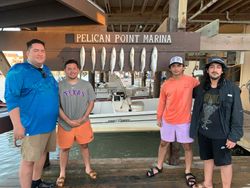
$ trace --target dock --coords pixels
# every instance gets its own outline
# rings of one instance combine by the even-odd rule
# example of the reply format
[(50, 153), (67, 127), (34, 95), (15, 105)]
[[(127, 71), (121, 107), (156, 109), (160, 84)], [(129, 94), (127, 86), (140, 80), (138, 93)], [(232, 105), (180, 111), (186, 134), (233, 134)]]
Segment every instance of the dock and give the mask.
[[(155, 158), (129, 158), (125, 159), (115, 158), (110, 159), (98, 159), (92, 160), (93, 168), (97, 171), (98, 175), (97, 180), (91, 180), (85, 175), (83, 166), (81, 161), (70, 161), (67, 171), (67, 176), (64, 188), (75, 188), (73, 187), (82, 188), (134, 188), (183, 188), (187, 187), (184, 178), (184, 162), (182, 157), (181, 164), (177, 166), (172, 166), (164, 164), (164, 172), (152, 178), (146, 177), (146, 172), (148, 168), (155, 164), (156, 160)], [(250, 156), (244, 156), (238, 157), (233, 157), (233, 165), (234, 171), (232, 188), (250, 188)], [(45, 169), (43, 176), (44, 180), (54, 182), (59, 174), (59, 165), (58, 160), (53, 160), (48, 168)], [(193, 172), (199, 182), (203, 181), (203, 166), (202, 162), (195, 156), (193, 168)], [(19, 187), (17, 174), (11, 174), (4, 182), (0, 184), (0, 188), (15, 188)], [(214, 174), (214, 188), (221, 188), (220, 173), (219, 168), (216, 168)]]
[[(92, 159), (92, 167), (98, 172), (98, 178), (94, 180), (89, 179), (85, 174), (83, 164), (81, 160), (70, 160), (68, 165), (65, 186), (65, 188), (125, 188), (183, 188), (187, 187), (184, 178), (184, 160), (181, 156), (181, 163), (177, 166), (172, 166), (165, 164), (163, 173), (151, 178), (146, 177), (146, 172), (148, 169), (156, 164), (156, 157), (128, 158), (122, 157), (120, 158), (98, 158)], [(234, 170), (232, 188), (250, 188), (250, 156), (233, 156), (233, 168)], [(50, 160), (50, 166), (45, 169), (43, 175), (43, 180), (51, 182), (55, 182), (59, 174), (59, 160)], [(15, 173), (10, 174), (4, 179), (0, 177), (0, 188), (16, 188), (20, 187), (18, 177), (18, 168)], [(244, 139), (238, 144), (247, 149), (250, 139), (250, 113), (244, 113)], [(203, 181), (203, 162), (196, 156), (194, 159), (192, 171), (197, 178), (198, 183)], [(219, 168), (215, 168), (214, 175), (214, 188), (221, 188), (220, 172)]]

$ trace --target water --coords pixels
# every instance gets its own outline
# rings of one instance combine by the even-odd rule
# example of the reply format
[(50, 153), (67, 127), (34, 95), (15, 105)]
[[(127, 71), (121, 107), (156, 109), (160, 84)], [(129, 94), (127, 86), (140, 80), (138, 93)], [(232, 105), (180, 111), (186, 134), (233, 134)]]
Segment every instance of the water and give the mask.
[[(112, 158), (151, 157), (156, 157), (160, 138), (159, 132), (141, 132), (139, 133), (96, 133), (95, 138), (93, 142), (89, 144), (90, 151), (91, 153), (91, 157), (96, 159), (99, 158)], [(21, 156), (20, 155), (20, 148), (15, 148), (13, 141), (13, 130), (2, 134), (0, 134), (0, 144), (1, 142), (0, 151), (0, 183), (9, 176), (13, 175), (17, 176)], [(76, 143), (70, 151), (69, 160), (77, 160), (81, 159), (80, 149)], [(50, 152), (50, 160), (59, 160), (59, 148), (54, 152)]]

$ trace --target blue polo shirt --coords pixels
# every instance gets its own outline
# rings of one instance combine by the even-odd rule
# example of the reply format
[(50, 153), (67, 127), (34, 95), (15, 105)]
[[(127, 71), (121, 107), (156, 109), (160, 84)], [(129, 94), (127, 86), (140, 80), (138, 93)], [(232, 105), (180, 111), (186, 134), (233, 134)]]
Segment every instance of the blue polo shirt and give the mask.
[(26, 136), (29, 136), (46, 133), (53, 131), (55, 128), (59, 112), (59, 106), (58, 83), (57, 83), (48, 67), (44, 65), (42, 71), (40, 71), (28, 62), (18, 64), (14, 65), (9, 71), (6, 78), (5, 89), (5, 98), (7, 106), (9, 112), (15, 108), (19, 107), (20, 111), (21, 122), (25, 129)]

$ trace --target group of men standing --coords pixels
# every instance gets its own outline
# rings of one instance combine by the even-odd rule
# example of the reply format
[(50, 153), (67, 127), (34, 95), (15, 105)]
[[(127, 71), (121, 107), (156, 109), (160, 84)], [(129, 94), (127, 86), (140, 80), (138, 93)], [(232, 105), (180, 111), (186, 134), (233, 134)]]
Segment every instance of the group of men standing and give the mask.
[[(72, 59), (65, 62), (64, 67), (66, 78), (58, 84), (48, 68), (45, 64), (46, 57), (44, 41), (33, 39), (27, 43), (27, 59), (24, 63), (13, 66), (7, 74), (5, 97), (10, 117), (14, 127), (14, 140), (22, 140), (21, 151), (22, 156), (19, 173), (21, 188), (31, 188), (54, 187), (54, 183), (48, 183), (41, 180), (42, 171), (47, 152), (56, 150), (56, 136), (60, 152), (60, 174), (56, 182), (56, 186), (63, 186), (66, 176), (66, 168), (68, 160), (69, 151), (74, 141), (78, 142), (84, 161), (86, 175), (95, 180), (98, 174), (91, 168), (88, 145), (94, 138), (90, 123), (89, 116), (94, 106), (95, 94), (91, 84), (78, 78), (79, 70), (79, 63)], [(182, 57), (175, 56), (170, 59), (169, 68), (171, 77), (162, 84), (157, 112), (157, 124), (160, 128), (161, 138), (158, 155), (158, 161), (156, 166), (147, 171), (147, 176), (151, 177), (162, 172), (166, 153), (169, 143), (177, 141), (183, 145), (185, 156), (185, 179), (188, 187), (213, 188), (212, 178), (214, 165), (220, 166), (223, 188), (231, 188), (232, 174), (231, 155), (230, 150), (235, 146), (237, 141), (242, 137), (243, 113), (240, 97), (240, 90), (233, 83), (225, 79), (225, 74), (227, 67), (223, 59), (218, 57), (210, 57), (206, 66), (204, 82), (200, 83), (197, 79), (183, 74), (185, 66)], [(198, 138), (200, 157), (204, 162), (204, 183), (198, 184), (195, 177), (191, 172), (193, 154), (191, 144), (196, 137)], [(195, 98), (192, 117), (191, 118), (192, 98)], [(55, 130), (57, 120), (59, 124), (57, 134)]]

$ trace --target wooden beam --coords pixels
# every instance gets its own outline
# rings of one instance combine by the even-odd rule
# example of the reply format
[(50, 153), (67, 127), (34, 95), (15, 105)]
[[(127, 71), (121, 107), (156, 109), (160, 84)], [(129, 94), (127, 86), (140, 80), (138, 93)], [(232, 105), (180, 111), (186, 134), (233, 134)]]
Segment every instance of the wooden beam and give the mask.
[(133, 0), (132, 3), (131, 10), (131, 14), (134, 10), (134, 8), (135, 0)]
[(120, 12), (121, 14), (122, 10), (122, 2), (123, 1), (119, 0)]
[(142, 17), (142, 15), (127, 13), (125, 14), (109, 14), (111, 15), (107, 17), (107, 21), (108, 23), (117, 24), (124, 24), (122, 25), (129, 24), (141, 24), (145, 23), (150, 24), (161, 24), (161, 14), (153, 14), (152, 16), (151, 12), (149, 15), (148, 13), (146, 14), (144, 13)]
[(161, 1), (162, 0), (157, 0), (157, 2), (156, 2), (154, 7), (152, 11), (153, 12), (155, 12), (159, 6)]
[(56, 0), (59, 2), (67, 6), (76, 11), (82, 15), (83, 15), (100, 24), (105, 25), (106, 25), (106, 17), (105, 12), (94, 4), (90, 3), (90, 1), (82, 0)]
[(222, 0), (224, 1), (217, 2), (216, 5), (217, 6), (215, 6), (211, 8), (210, 8), (208, 12), (212, 12), (219, 9), (221, 7), (225, 4), (229, 2), (229, 0)]
[(145, 31), (148, 25), (147, 23), (142, 30), (142, 32), (146, 32)]
[(131, 31), (130, 30), (130, 28), (131, 24), (128, 24), (128, 27), (127, 32)]
[(212, 22), (197, 30), (196, 32), (202, 33), (201, 34), (201, 36), (205, 36), (210, 37), (218, 34), (219, 32), (219, 19), (217, 19)]
[(192, 4), (188, 6), (188, 13), (192, 11), (193, 9), (194, 8), (201, 2), (199, 1), (196, 0), (195, 2), (194, 0)]
[(178, 11), (178, 23), (177, 25), (178, 29), (184, 29), (186, 28), (187, 18), (187, 4), (188, 4), (187, 0), (182, 0), (179, 2)]
[[(235, 12), (239, 9), (243, 7), (248, 6), (248, 7), (250, 6), (246, 4), (249, 4), (249, 1), (246, 1), (239, 4), (240, 5), (235, 6), (231, 9), (230, 10), (230, 14), (234, 13)], [(229, 16), (230, 16), (230, 15), (229, 14)]]
[(168, 30), (168, 18), (166, 18), (158, 28), (156, 31), (157, 32), (167, 32)]
[(111, 13), (111, 9), (110, 5), (109, 0), (104, 0), (106, 11), (106, 13)]
[(18, 5), (24, 3), (30, 2), (34, 0), (12, 0), (10, 1), (1, 1), (0, 3), (0, 7), (4, 7), (9, 6)]
[(169, 5), (169, 2), (167, 1), (164, 6), (162, 10), (164, 12), (162, 13), (167, 13)]
[(229, 9), (230, 8), (241, 2), (243, 0), (237, 0), (239, 1), (235, 1), (231, 3), (227, 6), (226, 6), (219, 10), (221, 11), (218, 12), (222, 13)]
[(4, 76), (6, 76), (7, 73), (11, 66), (10, 65), (3, 52), (1, 50), (0, 53), (0, 69)]
[(143, 6), (142, 4), (141, 14), (143, 14), (146, 8), (148, 0), (143, 0)]
[[(33, 23), (36, 23), (45, 22), (57, 20), (69, 18), (77, 17), (81, 16), (78, 13), (73, 11), (65, 6), (60, 5), (56, 2), (50, 4), (50, 7), (45, 4), (37, 5), (26, 7), (22, 9), (16, 9), (1, 11), (0, 22), (0, 27), (17, 27), (21, 25)], [(46, 14), (44, 14), (44, 10), (46, 10)], [(37, 15), (44, 15), (42, 16), (35, 16)]]
[(211, 37), (209, 37), (201, 36), (200, 45), (200, 50), (203, 51), (245, 51), (249, 51), (250, 47), (250, 34), (218, 34), (218, 35)]

